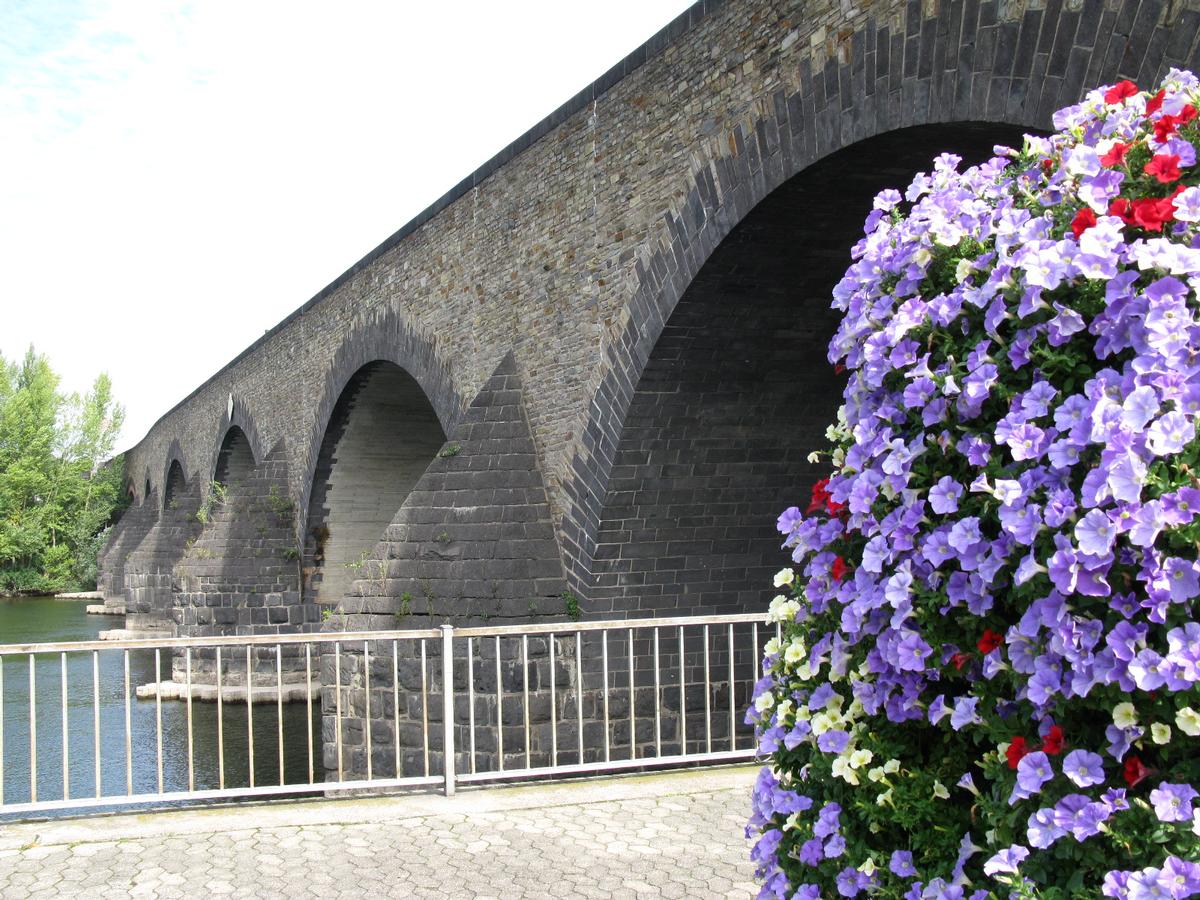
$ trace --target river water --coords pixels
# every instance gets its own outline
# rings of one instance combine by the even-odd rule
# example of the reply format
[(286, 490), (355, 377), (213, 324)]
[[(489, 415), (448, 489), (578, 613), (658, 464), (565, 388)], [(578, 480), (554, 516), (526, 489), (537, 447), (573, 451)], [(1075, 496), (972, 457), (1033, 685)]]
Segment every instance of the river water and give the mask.
[[(37, 598), (0, 599), (0, 644), (94, 640), (101, 630), (121, 627), (121, 617), (86, 615), (84, 602)], [(36, 687), (36, 761), (38, 801), (58, 800), (64, 797), (62, 678), (60, 653), (37, 655), (33, 668)], [(10, 804), (30, 801), (31, 763), (28, 657), (3, 660), (3, 759), (3, 803)], [(67, 736), (69, 764), (68, 797), (76, 798), (96, 795), (92, 653), (67, 655)], [(125, 684), (123, 654), (118, 650), (99, 653), (100, 787), (104, 796), (126, 795)], [(130, 699), (132, 786), (134, 794), (157, 791), (157, 723), (154, 699)], [(163, 783), (164, 791), (188, 789), (187, 713), (183, 701), (162, 701)], [(216, 704), (193, 701), (194, 773), (196, 790), (219, 787), (219, 773)], [(248, 785), (248, 735), (245, 703), (225, 702), (223, 712), (225, 783), (228, 787)], [(277, 711), (274, 703), (254, 705), (255, 784), (279, 784)], [(283, 706), (285, 783), (308, 782), (308, 750), (305, 703)], [(152, 651), (130, 652), (131, 696), (138, 686), (155, 681), (155, 657)], [(319, 705), (314, 702), (314, 751), (320, 780)], [(170, 657), (164, 651), (161, 662), (164, 680), (170, 678)]]

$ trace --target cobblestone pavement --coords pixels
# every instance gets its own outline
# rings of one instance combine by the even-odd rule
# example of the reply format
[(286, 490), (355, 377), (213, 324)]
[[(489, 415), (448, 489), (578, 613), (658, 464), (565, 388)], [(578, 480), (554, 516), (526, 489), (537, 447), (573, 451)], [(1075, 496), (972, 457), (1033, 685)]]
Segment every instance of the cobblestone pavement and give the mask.
[(259, 898), (336, 897), (617, 898), (745, 898), (755, 890), (743, 832), (754, 768), (736, 768), (473, 790), (451, 798), (427, 796), (323, 800), (0, 825), (0, 898), (53, 897), (118, 897), (189, 898), (216, 896)]

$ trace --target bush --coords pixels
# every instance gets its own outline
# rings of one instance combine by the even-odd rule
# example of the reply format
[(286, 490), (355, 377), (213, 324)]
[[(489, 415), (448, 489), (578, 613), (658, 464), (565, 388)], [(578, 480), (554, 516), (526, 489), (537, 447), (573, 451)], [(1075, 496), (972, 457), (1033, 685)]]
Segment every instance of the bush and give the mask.
[(817, 485), (806, 513), (790, 508), (778, 521), (798, 568), (780, 571), (770, 612), (783, 634), (769, 644), (749, 718), (770, 761), (755, 786), (751, 827), (763, 896), (989, 897), (1184, 897), (1200, 894), (1199, 730), (1200, 444), (1195, 431), (1200, 408), (1200, 169), (1195, 167), (1200, 87), (1191, 73), (1172, 71), (1160, 91), (1148, 95), (1126, 81), (1055, 114), (1056, 133), (960, 173), (958, 157), (944, 155), (904, 193), (881, 192), (833, 302), (844, 314), (829, 355), (851, 373), (838, 423), (829, 430), (831, 476)]

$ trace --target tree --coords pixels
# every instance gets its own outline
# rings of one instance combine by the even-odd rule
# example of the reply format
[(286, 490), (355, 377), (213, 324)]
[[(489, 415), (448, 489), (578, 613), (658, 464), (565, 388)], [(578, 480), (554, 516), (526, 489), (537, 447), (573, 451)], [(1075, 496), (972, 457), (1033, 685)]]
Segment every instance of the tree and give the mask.
[(98, 537), (113, 517), (121, 500), (124, 475), (122, 458), (109, 460), (125, 413), (113, 399), (110, 379), (102, 373), (85, 396), (59, 392), (59, 380), (46, 359), (30, 348), (20, 365), (0, 358), (0, 592), (9, 593), (59, 590), (93, 584)]

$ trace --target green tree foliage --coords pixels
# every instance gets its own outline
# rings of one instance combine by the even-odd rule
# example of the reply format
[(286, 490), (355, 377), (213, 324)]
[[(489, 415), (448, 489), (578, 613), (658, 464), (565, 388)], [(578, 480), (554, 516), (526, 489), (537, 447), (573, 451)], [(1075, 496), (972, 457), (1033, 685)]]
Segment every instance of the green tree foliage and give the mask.
[(123, 408), (114, 401), (108, 375), (100, 374), (90, 391), (82, 396), (59, 392), (59, 380), (46, 359), (31, 348), (20, 363), (0, 359), (0, 593), (46, 592), (94, 587), (97, 551), (103, 546), (106, 530), (123, 504), (124, 465), (121, 457), (109, 459), (124, 417)]

